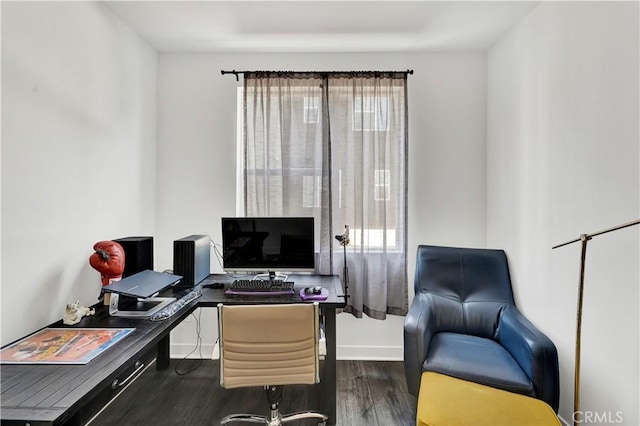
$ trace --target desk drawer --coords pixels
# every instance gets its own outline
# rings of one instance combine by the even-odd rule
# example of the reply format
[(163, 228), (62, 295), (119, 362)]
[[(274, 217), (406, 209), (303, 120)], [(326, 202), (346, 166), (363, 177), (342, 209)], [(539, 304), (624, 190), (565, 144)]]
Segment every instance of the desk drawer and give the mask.
[(152, 365), (156, 355), (156, 348), (152, 348), (141, 357), (128, 361), (118, 372), (114, 379), (104, 383), (101, 390), (94, 397), (90, 399), (82, 409), (74, 418), (63, 424), (71, 426), (85, 425), (89, 422), (107, 405), (114, 399), (120, 395), (126, 388), (142, 374), (145, 369)]

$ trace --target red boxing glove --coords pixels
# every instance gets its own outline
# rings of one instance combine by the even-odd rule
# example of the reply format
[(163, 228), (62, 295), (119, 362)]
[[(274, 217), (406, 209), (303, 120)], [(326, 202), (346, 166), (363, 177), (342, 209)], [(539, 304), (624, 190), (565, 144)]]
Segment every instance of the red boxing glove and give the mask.
[(96, 251), (90, 256), (89, 261), (90, 265), (100, 273), (103, 286), (109, 285), (112, 279), (121, 278), (124, 271), (125, 261), (125, 251), (119, 243), (112, 241), (101, 241), (94, 244), (93, 249)]

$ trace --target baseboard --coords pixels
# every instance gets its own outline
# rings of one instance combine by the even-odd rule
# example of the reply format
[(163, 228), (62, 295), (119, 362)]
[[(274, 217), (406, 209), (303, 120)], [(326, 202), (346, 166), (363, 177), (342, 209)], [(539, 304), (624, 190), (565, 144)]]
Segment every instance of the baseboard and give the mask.
[(404, 357), (403, 347), (389, 346), (357, 346), (341, 345), (336, 347), (336, 358), (339, 360), (355, 360), (378, 361), (402, 361)]
[[(341, 345), (336, 348), (336, 358), (339, 360), (354, 360), (377, 361), (403, 361), (403, 348), (393, 346), (353, 346)], [(216, 343), (203, 344), (201, 348), (194, 349), (194, 344), (171, 344), (170, 349), (170, 357), (174, 359), (182, 359), (186, 357), (188, 359), (218, 359), (218, 348)]]
[(218, 360), (220, 356), (220, 347), (217, 341), (214, 346), (213, 351), (211, 357), (212, 360)]
[(170, 358), (175, 359), (211, 359), (214, 353), (215, 343), (207, 344), (202, 344), (200, 348), (196, 348), (194, 344), (190, 343), (191, 344), (170, 344)]

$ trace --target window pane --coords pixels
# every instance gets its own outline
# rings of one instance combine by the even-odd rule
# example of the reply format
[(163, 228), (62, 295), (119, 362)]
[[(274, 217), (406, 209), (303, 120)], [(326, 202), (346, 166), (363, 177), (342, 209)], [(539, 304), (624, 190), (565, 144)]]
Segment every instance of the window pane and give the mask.
[(374, 184), (375, 192), (374, 199), (377, 201), (386, 201), (390, 200), (391, 191), (390, 190), (390, 170), (375, 170), (374, 177)]
[(308, 208), (314, 208), (321, 207), (321, 200), (322, 180), (321, 176), (312, 176), (304, 175), (303, 178), (303, 207)]
[(353, 103), (353, 130), (366, 131), (384, 131), (389, 130), (388, 109), (389, 100), (387, 97), (355, 96)]
[(319, 97), (312, 97), (304, 96), (304, 123), (319, 123), (320, 112), (319, 107), (320, 104)]

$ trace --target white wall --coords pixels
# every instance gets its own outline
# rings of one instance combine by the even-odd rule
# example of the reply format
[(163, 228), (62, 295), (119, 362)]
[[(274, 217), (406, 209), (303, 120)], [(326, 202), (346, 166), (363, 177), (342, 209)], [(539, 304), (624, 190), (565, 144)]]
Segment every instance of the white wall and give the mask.
[[(579, 272), (580, 244), (552, 250), (553, 245), (636, 219), (640, 216), (639, 117), (639, 11), (637, 2), (543, 2), (488, 52), (487, 187), (487, 245), (505, 248), (510, 258), (517, 302), (528, 317), (548, 334), (558, 347), (561, 373), (561, 417), (572, 422), (576, 303)], [(639, 392), (639, 234), (637, 226), (597, 237), (588, 244), (583, 315), (581, 385), (581, 410), (599, 416), (599, 423), (640, 424), (638, 412)]]
[[(221, 75), (219, 71), (235, 69), (352, 70), (366, 69), (399, 70), (413, 69), (415, 73), (409, 77), (409, 283), (411, 296), (416, 247), (420, 243), (480, 246), (485, 245), (485, 104), (486, 65), (484, 53), (431, 54), (160, 54), (158, 74), (158, 160), (158, 224), (156, 254), (156, 268), (172, 268), (172, 240), (191, 234), (208, 234), (220, 244), (220, 217), (236, 214), (236, 90), (238, 84), (232, 75)], [(338, 317), (338, 358), (402, 359), (402, 323), (405, 317), (389, 316), (385, 322), (343, 314)], [(172, 335), (172, 356), (184, 355), (195, 347), (195, 321), (180, 326)], [(215, 337), (215, 309), (206, 309), (202, 314), (205, 353), (209, 354)], [(221, 272), (217, 259), (212, 257), (212, 271)]]
[(157, 54), (98, 2), (2, 2), (2, 279), (1, 283), (2, 329), (1, 343), (5, 344), (62, 318), (65, 304), (78, 299), (84, 306), (96, 303), (100, 288), (99, 274), (87, 264), (96, 241), (132, 235), (153, 235), (156, 227), (156, 84)]
[[(64, 304), (78, 298), (85, 305), (94, 303), (100, 287), (97, 273), (86, 263), (94, 241), (130, 235), (155, 235), (156, 269), (172, 268), (171, 241), (193, 233), (207, 233), (219, 242), (219, 217), (235, 214), (235, 175), (236, 83), (232, 76), (220, 76), (220, 69), (415, 69), (410, 77), (409, 280), (411, 289), (416, 245), (423, 243), (505, 248), (510, 256), (517, 301), (525, 313), (552, 338), (559, 348), (562, 384), (561, 415), (571, 421), (575, 303), (579, 254), (578, 245), (551, 251), (553, 244), (639, 217), (640, 197), (638, 82), (638, 3), (542, 3), (485, 55), (481, 53), (295, 55), (157, 54), (97, 2), (2, 2), (2, 148), (1, 345), (62, 317)], [(637, 227), (595, 238), (589, 245), (583, 338), (582, 409), (622, 416), (625, 424), (638, 424), (639, 294), (640, 239)], [(400, 359), (402, 351), (402, 317), (381, 321), (339, 316), (338, 355), (342, 358)], [(195, 324), (192, 319), (174, 333), (174, 352), (187, 353), (195, 341)], [(203, 310), (204, 342), (215, 339), (215, 310)]]

